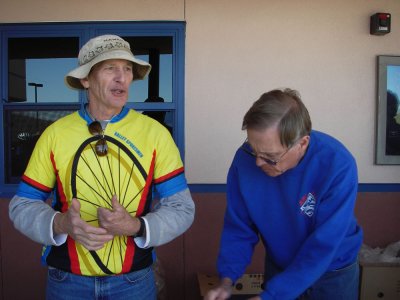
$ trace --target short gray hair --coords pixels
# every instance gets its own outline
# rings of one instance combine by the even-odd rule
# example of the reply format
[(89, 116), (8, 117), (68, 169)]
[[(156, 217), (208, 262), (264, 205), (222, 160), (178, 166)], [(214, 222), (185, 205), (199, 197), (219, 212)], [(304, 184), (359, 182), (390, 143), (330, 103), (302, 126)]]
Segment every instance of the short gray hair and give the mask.
[(292, 146), (296, 141), (302, 137), (310, 134), (312, 127), (312, 123), (307, 109), (303, 103), (298, 92), (287, 87), (286, 89), (276, 89), (261, 95), (259, 99), (253, 103), (252, 107), (248, 110), (244, 117), (242, 125), (242, 129), (263, 130), (271, 127), (277, 125), (279, 131), (281, 144), (288, 147)]

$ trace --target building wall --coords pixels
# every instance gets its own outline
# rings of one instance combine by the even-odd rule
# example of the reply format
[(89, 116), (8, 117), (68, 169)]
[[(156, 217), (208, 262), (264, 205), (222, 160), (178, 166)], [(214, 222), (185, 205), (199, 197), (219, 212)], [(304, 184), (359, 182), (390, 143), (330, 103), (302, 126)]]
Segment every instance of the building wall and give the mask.
[[(400, 166), (374, 166), (376, 101), (376, 55), (399, 55), (400, 25), (397, 20), (400, 15), (400, 2), (396, 0), (339, 0), (335, 1), (321, 0), (255, 0), (249, 1), (233, 0), (130, 0), (67, 2), (59, 0), (2, 0), (0, 4), (0, 23), (25, 22), (118, 20), (177, 20), (186, 22), (185, 115), (185, 159), (186, 173), (189, 183), (225, 183), (226, 173), (235, 150), (245, 137), (245, 133), (241, 131), (241, 119), (248, 108), (263, 92), (279, 87), (289, 87), (298, 89), (310, 111), (314, 128), (332, 134), (342, 141), (356, 157), (358, 163), (361, 183), (400, 183)], [(388, 12), (392, 14), (392, 33), (382, 36), (369, 35), (369, 16), (377, 12)]]

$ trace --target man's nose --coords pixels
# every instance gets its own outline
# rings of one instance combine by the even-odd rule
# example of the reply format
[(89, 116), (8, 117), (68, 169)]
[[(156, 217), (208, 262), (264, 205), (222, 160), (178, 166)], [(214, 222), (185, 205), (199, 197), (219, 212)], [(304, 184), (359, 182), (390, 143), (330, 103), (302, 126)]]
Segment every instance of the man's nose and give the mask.
[(263, 165), (267, 163), (263, 160), (265, 159), (263, 159), (258, 156), (256, 156), (256, 165), (259, 167), (263, 166)]
[(127, 75), (122, 68), (116, 68), (115, 71), (115, 75), (114, 79), (119, 82), (125, 82), (125, 81), (127, 77)]

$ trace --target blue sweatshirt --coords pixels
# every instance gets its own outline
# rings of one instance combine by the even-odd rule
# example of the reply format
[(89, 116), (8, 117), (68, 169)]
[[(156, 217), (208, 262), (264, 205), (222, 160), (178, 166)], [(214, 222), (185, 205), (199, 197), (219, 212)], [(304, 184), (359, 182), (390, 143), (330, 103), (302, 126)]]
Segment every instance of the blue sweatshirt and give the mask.
[(299, 296), (326, 272), (344, 267), (356, 261), (358, 252), (362, 242), (362, 230), (357, 224), (354, 214), (354, 208), (357, 195), (358, 180), (356, 162), (348, 150), (337, 140), (321, 132), (311, 131), (309, 148), (297, 166), (276, 177), (267, 176), (255, 163), (255, 158), (240, 149), (236, 153), (228, 174), (227, 191), (227, 204), (218, 262), (218, 270), (221, 278), (228, 277), (235, 282), (244, 272), (251, 260), (254, 248), (261, 236), (267, 253), (274, 263), (284, 271), (267, 282), (267, 288), (261, 295), (262, 299), (292, 300)]

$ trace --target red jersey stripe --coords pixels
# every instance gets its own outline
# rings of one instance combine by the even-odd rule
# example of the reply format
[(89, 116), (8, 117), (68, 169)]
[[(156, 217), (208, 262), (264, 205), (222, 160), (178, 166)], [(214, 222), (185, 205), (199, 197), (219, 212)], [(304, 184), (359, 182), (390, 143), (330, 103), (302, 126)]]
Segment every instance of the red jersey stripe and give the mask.
[(25, 175), (23, 175), (22, 178), (23, 181), (32, 186), (42, 191), (47, 192), (51, 192), (52, 190), (52, 189), (30, 178)]
[(182, 168), (177, 169), (174, 171), (161, 177), (154, 180), (154, 181), (156, 184), (167, 181), (168, 180), (184, 172), (184, 167), (180, 167)]

